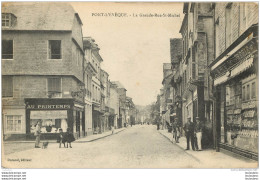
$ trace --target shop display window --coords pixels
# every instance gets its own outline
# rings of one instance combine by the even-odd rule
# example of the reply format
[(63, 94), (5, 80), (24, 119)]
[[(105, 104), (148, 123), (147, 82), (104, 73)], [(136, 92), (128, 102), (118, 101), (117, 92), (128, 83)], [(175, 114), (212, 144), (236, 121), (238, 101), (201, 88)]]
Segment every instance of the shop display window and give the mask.
[(35, 131), (36, 125), (38, 121), (41, 121), (42, 124), (41, 129), (41, 133), (58, 133), (60, 128), (63, 129), (63, 132), (66, 132), (68, 127), (67, 116), (67, 111), (61, 110), (59, 111), (31, 111), (30, 128), (31, 133), (34, 133)]

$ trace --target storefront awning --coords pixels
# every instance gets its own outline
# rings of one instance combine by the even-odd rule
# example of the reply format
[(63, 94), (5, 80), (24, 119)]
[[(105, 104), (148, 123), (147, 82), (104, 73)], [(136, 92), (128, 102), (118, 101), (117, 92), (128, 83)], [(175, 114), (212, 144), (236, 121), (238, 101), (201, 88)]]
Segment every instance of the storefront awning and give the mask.
[(232, 70), (228, 72), (224, 75), (219, 77), (214, 80), (214, 84), (215, 86), (223, 83), (236, 76), (240, 74), (251, 67), (252, 65), (253, 67), (253, 57), (252, 57), (248, 59), (242, 63)]

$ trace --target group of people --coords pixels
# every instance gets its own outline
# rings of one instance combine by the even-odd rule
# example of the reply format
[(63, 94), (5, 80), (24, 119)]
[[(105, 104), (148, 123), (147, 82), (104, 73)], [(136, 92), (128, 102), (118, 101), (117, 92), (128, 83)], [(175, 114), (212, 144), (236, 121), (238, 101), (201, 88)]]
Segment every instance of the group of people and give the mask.
[[(72, 148), (71, 143), (71, 142), (75, 141), (75, 139), (73, 135), (73, 133), (72, 133), (70, 128), (67, 128), (67, 132), (63, 132), (63, 128), (62, 130), (60, 127), (59, 132), (57, 139), (57, 143), (59, 143), (59, 148), (61, 148), (61, 144), (64, 144), (64, 147), (67, 147), (68, 149), (68, 144), (70, 148)], [(38, 121), (36, 125), (34, 136), (36, 137), (35, 144), (35, 148), (40, 148), (40, 144), (41, 130), (41, 121)], [(66, 142), (67, 144), (67, 146), (65, 146)]]
[(189, 150), (190, 148), (190, 143), (192, 147), (192, 150), (197, 151), (201, 151), (202, 149), (201, 145), (202, 133), (202, 129), (201, 124), (198, 117), (196, 117), (196, 123), (192, 122), (191, 123), (191, 119), (188, 119), (188, 122), (184, 125), (184, 129), (187, 142), (187, 146), (186, 150)]

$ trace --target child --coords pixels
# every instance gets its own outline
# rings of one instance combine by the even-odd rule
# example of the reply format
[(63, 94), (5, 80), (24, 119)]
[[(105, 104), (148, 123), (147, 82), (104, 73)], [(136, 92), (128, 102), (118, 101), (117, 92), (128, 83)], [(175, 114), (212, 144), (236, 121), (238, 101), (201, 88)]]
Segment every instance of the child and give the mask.
[(72, 149), (71, 142), (75, 141), (75, 139), (70, 129), (71, 128), (67, 128), (66, 136), (67, 146), (68, 149), (68, 144), (70, 145), (70, 149), (71, 147)]
[(64, 134), (62, 129), (60, 128), (59, 130), (59, 134), (57, 140), (57, 141), (59, 144), (59, 148), (61, 148), (61, 144), (63, 143), (65, 148)]

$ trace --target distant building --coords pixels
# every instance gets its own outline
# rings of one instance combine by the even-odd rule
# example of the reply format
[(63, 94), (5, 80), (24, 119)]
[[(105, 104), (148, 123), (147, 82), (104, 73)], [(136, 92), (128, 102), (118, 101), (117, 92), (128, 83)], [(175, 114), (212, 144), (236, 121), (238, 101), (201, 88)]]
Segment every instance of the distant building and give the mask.
[(126, 120), (126, 91), (127, 91), (123, 85), (118, 81), (112, 81), (112, 84), (115, 84), (117, 86), (119, 97), (119, 115), (118, 122), (117, 124), (119, 128), (124, 127), (122, 126), (126, 126), (127, 121)]
[(89, 62), (91, 67), (95, 67), (93, 68), (96, 73), (92, 76), (91, 88), (92, 100), (92, 118), (93, 126), (92, 124), (93, 132), (94, 133), (101, 133), (102, 131), (102, 118), (101, 118), (104, 114), (104, 113), (101, 109), (101, 98), (102, 100), (101, 93), (101, 70), (100, 66), (103, 61), (102, 57), (100, 56), (99, 51), (100, 50), (94, 39), (90, 37), (83, 37), (84, 43), (87, 62)]
[(76, 138), (83, 136), (85, 131), (84, 118), (84, 84), (83, 71), (84, 55), (81, 29), (82, 25), (81, 19), (71, 6), (65, 3), (54, 3), (36, 2), (20, 3), (11, 2), (3, 4), (2, 9), (2, 105), (3, 129), (4, 139), (28, 139), (33, 138), (37, 121), (42, 121), (42, 135), (46, 138), (56, 138), (56, 134), (61, 127), (66, 132), (68, 127), (72, 130)]
[(109, 123), (110, 125), (116, 127), (114, 128), (118, 128), (119, 127), (118, 123), (119, 113), (119, 96), (118, 92), (117, 85), (112, 83), (111, 81), (110, 84), (110, 99), (109, 112), (110, 110)]

